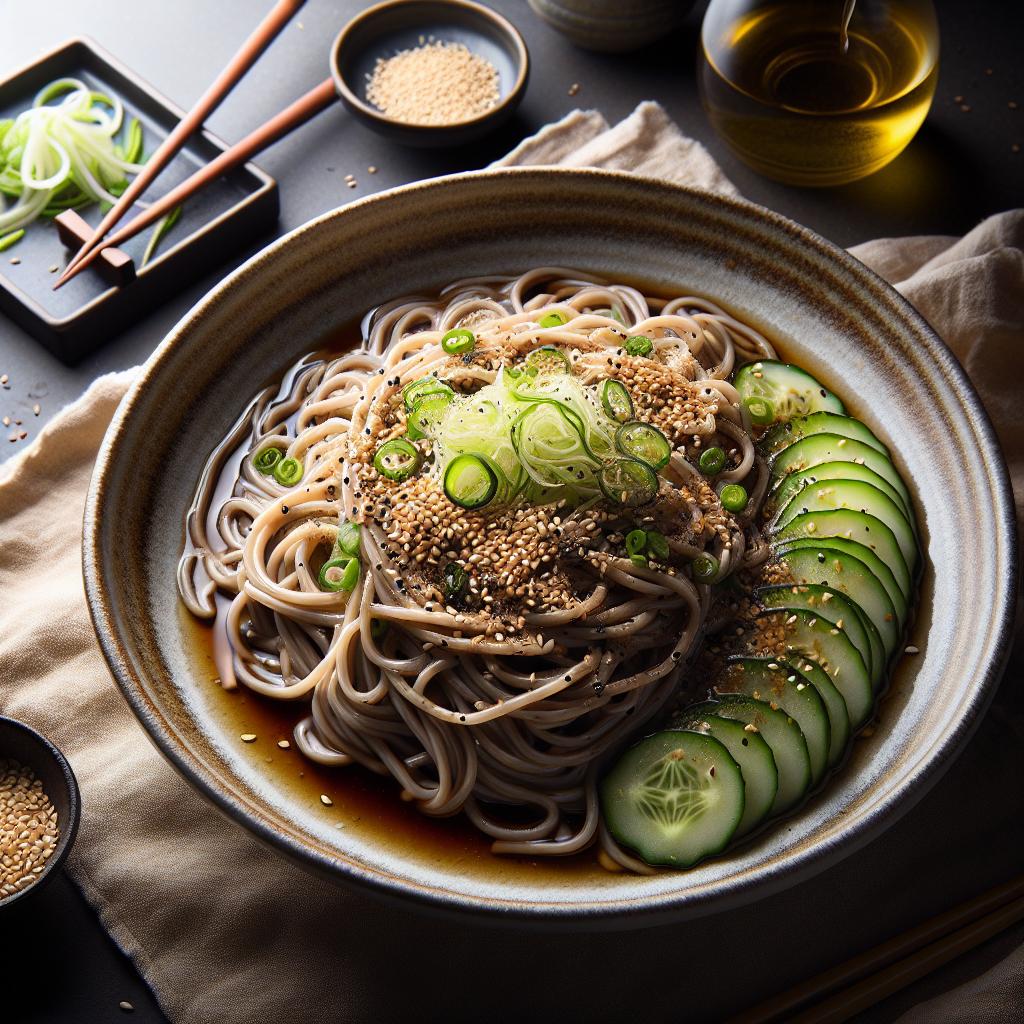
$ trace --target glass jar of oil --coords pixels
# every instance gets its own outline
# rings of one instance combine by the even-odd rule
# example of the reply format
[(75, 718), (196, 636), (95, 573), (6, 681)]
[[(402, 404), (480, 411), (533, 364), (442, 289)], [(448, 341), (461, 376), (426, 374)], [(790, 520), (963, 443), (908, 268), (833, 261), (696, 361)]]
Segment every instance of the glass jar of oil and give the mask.
[(702, 100), (714, 128), (742, 160), (764, 175), (790, 184), (825, 186), (845, 183), (875, 172), (897, 156), (915, 135), (930, 108), (938, 75), (938, 28), (931, 0), (712, 0), (702, 26), (700, 77)]

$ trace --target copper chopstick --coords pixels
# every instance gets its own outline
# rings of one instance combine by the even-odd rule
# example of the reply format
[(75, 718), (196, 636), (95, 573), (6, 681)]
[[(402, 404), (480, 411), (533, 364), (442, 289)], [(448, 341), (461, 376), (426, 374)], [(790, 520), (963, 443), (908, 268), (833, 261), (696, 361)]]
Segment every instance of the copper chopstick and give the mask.
[[(880, 976), (918, 954), (966, 932), (976, 923), (999, 920), (1009, 907), (1017, 907), (1024, 899), (1024, 874), (926, 921), (903, 933), (731, 1018), (729, 1024), (761, 1024), (781, 1020), (792, 1021), (794, 1013), (810, 1004), (838, 993), (836, 1003), (847, 1000), (851, 987)], [(924, 975), (925, 971), (913, 977), (908, 977), (904, 984)], [(820, 1009), (825, 1013), (825, 1006), (815, 1006), (809, 1013)], [(821, 1018), (838, 1020), (842, 1017)]]
[(175, 187), (110, 236), (66, 273), (69, 279), (82, 271), (107, 248), (120, 245), (165, 215), (214, 180), (242, 163), (303, 123), (335, 101), (336, 93), (333, 79), (326, 79), (299, 99)]
[(191, 109), (172, 130), (127, 187), (122, 195), (104, 216), (95, 230), (72, 258), (53, 288), (58, 288), (73, 276), (72, 270), (86, 261), (91, 253), (97, 252), (104, 235), (113, 227), (184, 144), (188, 137), (200, 128), (210, 114), (252, 66), (266, 48), (304, 4), (306, 0), (279, 0), (274, 7), (257, 27), (223, 70)]

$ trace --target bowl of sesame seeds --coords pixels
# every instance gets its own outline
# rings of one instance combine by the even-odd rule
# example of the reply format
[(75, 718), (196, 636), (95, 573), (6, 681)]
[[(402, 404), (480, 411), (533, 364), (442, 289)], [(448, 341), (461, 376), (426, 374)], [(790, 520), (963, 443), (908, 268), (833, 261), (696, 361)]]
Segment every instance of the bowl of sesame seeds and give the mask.
[(342, 102), (352, 114), (382, 135), (404, 144), (418, 146), (450, 146), (468, 143), (491, 131), (513, 114), (525, 91), (529, 69), (529, 55), (522, 37), (509, 21), (488, 8), (468, 0), (388, 0), (365, 10), (345, 26), (334, 42), (330, 58), (331, 73)]
[(75, 838), (79, 819), (80, 803), (77, 782), (69, 764), (59, 749), (43, 736), (22, 722), (0, 716), (0, 910), (40, 890), (62, 864)]

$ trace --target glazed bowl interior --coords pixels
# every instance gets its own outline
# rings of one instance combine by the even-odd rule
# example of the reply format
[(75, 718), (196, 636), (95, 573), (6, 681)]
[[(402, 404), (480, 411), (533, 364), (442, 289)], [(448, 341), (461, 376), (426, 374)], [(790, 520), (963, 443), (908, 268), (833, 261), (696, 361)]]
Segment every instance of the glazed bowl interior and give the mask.
[[(1006, 653), (1016, 564), (1012, 505), (1002, 458), (979, 402), (949, 351), (901, 297), (843, 251), (783, 218), (748, 204), (611, 172), (521, 169), (436, 179), (361, 201), (311, 222), (271, 246), (223, 282), (183, 319), (153, 357), (116, 416), (101, 453), (86, 512), (85, 572), (90, 605), (103, 649), (129, 702), (160, 748), (196, 786), (231, 816), (304, 865), (331, 877), (448, 910), (589, 923), (624, 923), (709, 912), (779, 890), (863, 845), (918, 800), (970, 735), (993, 690)], [(666, 294), (704, 294), (767, 334), (786, 356), (820, 374), (887, 443), (916, 500), (926, 564), (917, 615), (909, 640), (921, 650), (898, 670), (873, 734), (855, 743), (850, 764), (786, 822), (692, 870), (644, 877), (604, 872), (591, 857), (566, 862), (495, 858), (451, 821), (416, 825), (417, 813), (396, 798), (344, 815), (344, 826), (237, 740), (237, 724), (214, 699), (211, 666), (178, 602), (175, 580), (186, 512), (206, 458), (255, 392), (320, 343), (330, 331), (393, 296), (429, 293), (460, 277), (518, 273), (539, 265), (569, 266)], [(964, 534), (987, 538), (973, 549), (971, 572), (937, 573), (935, 567), (961, 564)], [(124, 551), (147, 551), (145, 561), (118, 557)]]

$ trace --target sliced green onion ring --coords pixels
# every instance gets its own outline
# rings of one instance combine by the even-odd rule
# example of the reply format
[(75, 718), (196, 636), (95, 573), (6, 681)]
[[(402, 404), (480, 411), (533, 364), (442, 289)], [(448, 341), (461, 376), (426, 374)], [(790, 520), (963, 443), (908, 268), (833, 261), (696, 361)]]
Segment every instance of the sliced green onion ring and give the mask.
[(294, 486), (300, 482), (304, 473), (302, 463), (293, 458), (284, 458), (276, 463), (273, 469), (273, 474), (278, 483), (284, 486), (290, 487)]
[(704, 450), (701, 454), (698, 463), (701, 472), (708, 476), (714, 476), (721, 472), (725, 465), (726, 461), (726, 455), (724, 450), (719, 447), (711, 447)]
[(655, 498), (658, 492), (658, 478), (651, 466), (644, 462), (629, 458), (620, 458), (604, 464), (598, 472), (598, 482), (604, 495), (616, 503), (630, 507), (637, 507), (647, 504)]
[(600, 397), (602, 405), (607, 414), (620, 423), (626, 423), (634, 416), (634, 406), (628, 391), (622, 382), (612, 379), (606, 379), (600, 387)]
[(449, 331), (442, 337), (441, 342), (442, 349), (449, 354), (456, 355), (464, 354), (473, 350), (476, 343), (476, 338), (473, 332), (464, 328), (456, 328)]
[(657, 531), (649, 530), (646, 534), (646, 549), (650, 555), (659, 561), (663, 562), (667, 561), (670, 556), (671, 552), (667, 539), (663, 534)]
[(568, 322), (568, 317), (560, 311), (555, 310), (542, 316), (538, 321), (540, 328), (550, 328), (562, 326)]
[(668, 464), (671, 456), (671, 447), (666, 437), (656, 428), (640, 421), (633, 420), (620, 426), (615, 435), (616, 445), (623, 454), (631, 458), (638, 459), (648, 464), (655, 470), (659, 470)]
[(358, 557), (348, 555), (343, 555), (336, 558), (332, 558), (325, 562), (321, 568), (318, 577), (318, 582), (321, 589), (330, 592), (351, 591), (355, 586), (359, 578), (360, 564)]
[(642, 554), (646, 548), (647, 544), (647, 534), (642, 529), (635, 529), (626, 534), (625, 543), (627, 554), (631, 556)]
[(269, 475), (273, 473), (275, 468), (283, 459), (283, 453), (280, 448), (272, 447), (267, 447), (258, 452), (253, 459), (254, 468), (260, 473), (264, 475)]
[(720, 501), (724, 508), (731, 512), (742, 512), (746, 507), (748, 503), (748, 494), (746, 490), (741, 484), (731, 483), (723, 487), (720, 494)]
[(470, 510), (482, 507), (492, 500), (497, 490), (498, 484), (497, 475), (485, 459), (474, 454), (462, 454), (455, 457), (448, 465), (444, 474), (443, 486), (445, 494), (453, 503)]
[(633, 554), (629, 556), (633, 565), (640, 568), (648, 568), (648, 561), (646, 557), (641, 554)]
[(429, 376), (413, 381), (404, 387), (402, 393), (405, 408), (407, 412), (411, 411), (417, 401), (430, 395), (454, 395), (453, 389), (446, 383), (433, 376)]
[(358, 523), (346, 522), (339, 526), (336, 541), (336, 550), (342, 554), (354, 556), (359, 554), (361, 546), (361, 528)]
[(702, 583), (709, 583), (713, 581), (719, 572), (719, 562), (715, 557), (707, 553), (702, 553), (693, 559), (691, 566), (694, 579)]
[(422, 458), (418, 449), (407, 438), (393, 438), (379, 446), (374, 456), (373, 464), (378, 473), (390, 480), (398, 482), (404, 481), (418, 469)]
[(747, 410), (751, 420), (756, 425), (763, 426), (773, 424), (776, 418), (774, 406), (769, 399), (758, 396), (745, 398), (743, 403)]
[(461, 593), (465, 586), (468, 578), (466, 572), (458, 562), (449, 562), (444, 567), (442, 571), (443, 588), (446, 600), (450, 601), (456, 598)]

